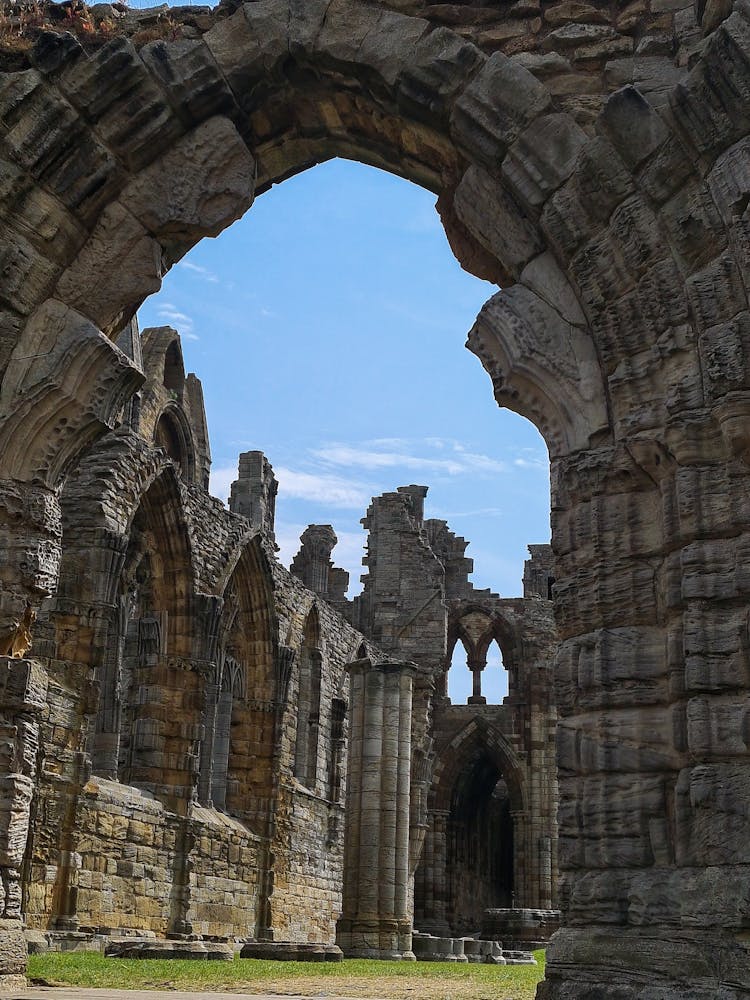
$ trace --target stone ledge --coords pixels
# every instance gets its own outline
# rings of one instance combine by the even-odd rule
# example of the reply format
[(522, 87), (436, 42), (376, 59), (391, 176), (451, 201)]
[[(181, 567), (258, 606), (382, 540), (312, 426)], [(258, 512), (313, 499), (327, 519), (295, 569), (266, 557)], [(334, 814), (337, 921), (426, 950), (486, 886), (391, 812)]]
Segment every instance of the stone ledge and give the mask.
[(344, 955), (338, 945), (283, 942), (249, 942), (244, 945), (240, 953), (240, 958), (247, 958), (286, 961), (321, 962), (341, 962)]
[(105, 948), (105, 957), (140, 959), (169, 959), (173, 958), (203, 960), (232, 961), (234, 957), (234, 950), (231, 945), (213, 942), (199, 941), (172, 941), (160, 939), (110, 941)]

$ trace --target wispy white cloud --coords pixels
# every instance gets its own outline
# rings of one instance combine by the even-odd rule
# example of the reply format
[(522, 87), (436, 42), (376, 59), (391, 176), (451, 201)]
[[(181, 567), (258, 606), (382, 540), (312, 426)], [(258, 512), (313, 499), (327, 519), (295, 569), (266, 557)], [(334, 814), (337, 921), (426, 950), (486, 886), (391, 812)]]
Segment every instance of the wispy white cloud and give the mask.
[(370, 501), (370, 493), (365, 485), (338, 475), (323, 473), (297, 471), (284, 467), (279, 467), (274, 470), (279, 483), (279, 490), (285, 497), (299, 499), (339, 508), (364, 509)]
[(214, 496), (226, 503), (229, 497), (231, 484), (237, 479), (237, 464), (234, 465), (215, 468), (210, 471), (209, 492)]
[(450, 521), (454, 519), (465, 517), (500, 517), (506, 515), (507, 511), (500, 507), (485, 507), (463, 511), (449, 511), (451, 512), (440, 511), (436, 512), (434, 516)]
[(219, 277), (209, 269), (186, 260), (183, 260), (178, 263), (178, 266), (186, 269), (199, 276), (204, 280), (211, 283), (219, 283)]
[(541, 457), (517, 457), (513, 462), (514, 466), (523, 469), (542, 471), (548, 474), (549, 470), (549, 461)]
[[(369, 503), (372, 493), (366, 485), (338, 475), (294, 470), (283, 466), (274, 467), (274, 474), (279, 484), (279, 494), (284, 499), (302, 500), (335, 508), (364, 510)], [(237, 465), (213, 468), (210, 477), (210, 492), (225, 502), (228, 498), (232, 484), (237, 478)]]
[(157, 309), (157, 315), (159, 319), (176, 328), (184, 340), (198, 341), (199, 337), (194, 331), (194, 323), (192, 317), (187, 314), (171, 303), (161, 303)]
[[(506, 463), (485, 455), (462, 450), (454, 446), (452, 456), (435, 456), (407, 451), (407, 447), (416, 443), (398, 439), (376, 439), (376, 441), (355, 445), (332, 443), (311, 452), (314, 457), (325, 464), (335, 466), (356, 467), (369, 470), (380, 470), (388, 468), (399, 468), (455, 476), (468, 473), (500, 474), (508, 470)], [(445, 448), (445, 443), (441, 442), (439, 446), (432, 447)]]

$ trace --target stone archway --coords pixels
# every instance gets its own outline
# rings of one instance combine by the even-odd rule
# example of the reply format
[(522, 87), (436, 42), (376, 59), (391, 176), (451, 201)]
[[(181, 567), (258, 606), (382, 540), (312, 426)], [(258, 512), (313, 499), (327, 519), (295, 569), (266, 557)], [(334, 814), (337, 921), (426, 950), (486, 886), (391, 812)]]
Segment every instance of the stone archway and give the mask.
[(529, 885), (526, 875), (528, 792), (524, 770), (505, 737), (484, 719), (475, 719), (456, 735), (436, 761), (430, 807), (430, 828), (427, 833), (423, 866), (429, 873), (429, 878), (422, 879), (418, 870), (415, 888), (415, 922), (419, 929), (449, 937), (475, 933), (481, 928), (483, 911), (490, 908), (534, 905), (538, 899), (528, 899)]
[[(644, 977), (659, 999), (681, 995), (690, 980), (695, 998), (738, 997), (748, 989), (747, 722), (748, 659), (745, 501), (750, 453), (747, 271), (748, 120), (750, 26), (742, 3), (724, 20), (717, 4), (701, 12), (708, 37), (685, 74), (660, 55), (673, 72), (655, 100), (636, 56), (596, 77), (592, 114), (575, 116), (517, 57), (485, 52), (453, 31), (361, 0), (262, 0), (208, 15), (193, 37), (153, 41), (139, 49), (126, 32), (88, 54), (71, 34), (44, 33), (24, 66), (4, 76), (0, 90), (7, 263), (3, 270), (0, 417), (1, 626), (6, 633), (55, 584), (59, 559), (58, 484), (89, 442), (110, 427), (142, 376), (108, 338), (159, 284), (162, 272), (201, 237), (218, 233), (270, 184), (325, 158), (341, 154), (391, 169), (435, 191), (453, 248), (465, 266), (506, 286), (484, 308), (469, 338), (492, 379), (496, 398), (530, 418), (545, 436), (552, 457), (556, 611), (563, 638), (558, 664), (561, 862), (568, 927), (558, 935), (541, 995), (552, 998), (641, 995)], [(26, 801), (30, 769), (19, 746), (6, 783), (11, 800)], [(7, 721), (35, 704), (6, 695)], [(20, 862), (9, 841), (1, 862), (10, 869)], [(635, 35), (652, 38), (647, 17)]]

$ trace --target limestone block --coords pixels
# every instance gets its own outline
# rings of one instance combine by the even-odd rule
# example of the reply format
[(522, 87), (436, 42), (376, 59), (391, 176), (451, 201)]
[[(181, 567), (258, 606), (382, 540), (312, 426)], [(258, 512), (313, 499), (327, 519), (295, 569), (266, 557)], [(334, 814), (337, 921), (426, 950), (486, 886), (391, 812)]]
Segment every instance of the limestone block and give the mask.
[(593, 332), (606, 368), (611, 372), (621, 358), (635, 355), (642, 350), (645, 338), (663, 345), (666, 353), (680, 342), (689, 317), (689, 308), (684, 291), (684, 282), (671, 256), (647, 265), (634, 289), (615, 299), (597, 314), (592, 324)]
[(678, 191), (687, 180), (695, 174), (695, 161), (677, 135), (671, 133), (657, 149), (640, 172), (639, 183), (645, 193), (657, 204), (662, 203)]
[(232, 123), (226, 118), (216, 117), (200, 125), (176, 143), (173, 149), (142, 172), (122, 193), (120, 205), (167, 249), (171, 261), (178, 259), (203, 236), (215, 236), (251, 206), (254, 197), (255, 163)]
[(670, 95), (671, 110), (682, 131), (683, 140), (701, 153), (724, 151), (727, 146), (743, 137), (750, 126), (750, 25), (735, 11), (711, 37), (700, 60), (683, 83), (678, 84)]
[(400, 74), (407, 63), (411, 62), (415, 48), (430, 29), (428, 21), (386, 10), (364, 6), (351, 0), (337, 0), (329, 5), (323, 24), (315, 43), (315, 52), (326, 62), (331, 60), (349, 65), (355, 64), (372, 73), (372, 83), (380, 82), (380, 90), (383, 85), (390, 90), (395, 88)]
[[(4, 711), (20, 712), (32, 714), (38, 714), (44, 709), (48, 690), (48, 675), (41, 665), (31, 660), (0, 657), (0, 703)], [(26, 774), (32, 774), (36, 765), (35, 757), (31, 758), (24, 756), (23, 760), (16, 763), (10, 770), (19, 770)]]
[(610, 233), (628, 270), (633, 274), (641, 275), (660, 257), (665, 253), (655, 215), (644, 199), (638, 196), (634, 196), (625, 200), (614, 210), (610, 222)]
[(453, 206), (460, 221), (485, 249), (494, 255), (510, 275), (516, 277), (523, 266), (543, 248), (541, 235), (528, 217), (509, 194), (507, 188), (481, 167), (471, 166), (462, 177), (455, 194)]
[(516, 62), (499, 53), (495, 53), (487, 61), (456, 102), (451, 120), (451, 131), (458, 143), (475, 155), (481, 162), (492, 170), (496, 169), (510, 145), (528, 123), (547, 109), (551, 101), (550, 93), (534, 76)]
[[(484, 62), (484, 57), (480, 50), (448, 29), (438, 28), (426, 34), (417, 42), (399, 75), (397, 85), (397, 97), (399, 106), (419, 120), (432, 124), (447, 121), (452, 99), (464, 88), (466, 79), (474, 74)], [(465, 90), (461, 100), (466, 96)]]
[(649, 54), (641, 51), (630, 57), (613, 59), (605, 64), (604, 79), (612, 86), (631, 85), (653, 105), (660, 107), (667, 103), (668, 97), (672, 89), (685, 76), (685, 70), (675, 65), (671, 52), (671, 38), (666, 54)]
[(28, 833), (30, 805), (34, 790), (34, 783), (31, 777), (16, 772), (0, 776), (0, 867), (20, 869), (22, 865)]
[(183, 131), (183, 127), (144, 65), (130, 40), (118, 36), (84, 60), (78, 60), (60, 72), (57, 82), (62, 91), (87, 120), (96, 126), (97, 133), (128, 168), (139, 169), (155, 158), (163, 149), (168, 148)]
[(604, 138), (589, 139), (579, 154), (575, 174), (552, 195), (545, 205), (541, 219), (542, 228), (565, 260), (571, 257), (582, 245), (600, 232), (603, 224), (608, 220), (615, 206), (631, 192), (633, 187), (632, 179), (612, 145)]
[[(569, 881), (570, 891), (566, 916), (566, 923), (576, 925), (593, 921), (600, 927), (610, 925), (623, 925), (627, 920), (628, 899), (627, 894), (633, 873), (614, 870), (609, 872), (593, 871), (584, 873)], [(549, 945), (554, 949), (554, 942), (560, 942), (559, 932)]]
[(646, 431), (650, 433), (664, 421), (667, 412), (699, 408), (704, 402), (701, 371), (694, 351), (682, 349), (689, 333), (686, 329), (684, 337), (679, 330), (674, 339), (671, 331), (661, 337), (656, 346), (633, 357), (623, 359), (608, 378), (613, 416), (625, 434), (640, 434)]
[(79, 40), (69, 31), (42, 31), (36, 41), (30, 56), (31, 61), (36, 69), (48, 76), (53, 76), (65, 66), (85, 57), (85, 52)]
[(719, 157), (708, 176), (708, 183), (715, 203), (725, 222), (731, 225), (747, 210), (747, 196), (750, 191), (750, 138), (745, 138), (734, 145)]
[(745, 534), (729, 539), (717, 539), (694, 542), (684, 547), (680, 554), (682, 573), (682, 594), (684, 599), (726, 600), (747, 594), (750, 584), (750, 570), (746, 569), (745, 561), (750, 553), (750, 536)]
[(252, 88), (267, 74), (271, 73), (279, 61), (289, 54), (288, 24), (289, 20), (289, 0), (262, 0), (262, 2), (244, 4), (230, 17), (219, 20), (202, 38), (241, 107), (245, 108)]
[(650, 787), (656, 787), (655, 779), (645, 778), (646, 772), (660, 772), (676, 770), (683, 760), (675, 747), (672, 708), (656, 705), (614, 710), (602, 720), (594, 712), (588, 715), (564, 718), (558, 725), (558, 764), (562, 769), (583, 774), (598, 774), (614, 781), (614, 772), (631, 773), (628, 778), (623, 777), (619, 785), (615, 782), (612, 787), (622, 787), (636, 792), (639, 780)]
[(705, 184), (696, 181), (686, 185), (664, 205), (661, 216), (667, 228), (670, 241), (682, 269), (687, 273), (705, 265), (722, 250), (726, 243), (726, 236), (718, 210)]
[(676, 785), (676, 826), (677, 862), (681, 865), (718, 865), (747, 864), (750, 845), (746, 836), (749, 810), (750, 771), (745, 760), (723, 763), (703, 764), (681, 771)]
[(611, 25), (597, 23), (573, 22), (565, 24), (546, 35), (542, 42), (542, 50), (565, 52), (600, 43), (609, 41), (617, 38), (617, 33)]
[(169, 43), (159, 40), (147, 44), (140, 49), (140, 57), (153, 76), (165, 90), (173, 107), (188, 125), (198, 123), (214, 115), (232, 114), (236, 108), (236, 102), (210, 50), (203, 40), (189, 39), (177, 39)]
[(699, 338), (699, 347), (706, 391), (709, 398), (717, 399), (728, 393), (750, 388), (750, 371), (747, 363), (750, 347), (750, 314), (745, 311), (730, 321), (719, 324), (704, 331)]
[(579, 154), (587, 139), (584, 133), (571, 116), (564, 114), (552, 114), (537, 118), (519, 137), (509, 149), (502, 165), (502, 173), (512, 190), (523, 204), (533, 207), (539, 207), (573, 172)]
[(564, 0), (545, 11), (544, 20), (554, 27), (570, 23), (606, 24), (608, 20), (606, 13), (581, 0)]
[(60, 267), (32, 245), (26, 238), (9, 226), (5, 226), (0, 239), (0, 270), (4, 278), (0, 292), (0, 303), (10, 307), (25, 315), (31, 312), (39, 302), (43, 301), (53, 288), (60, 271)]
[(687, 702), (686, 717), (687, 748), (694, 760), (705, 760), (715, 758), (746, 757), (748, 732), (746, 727), (747, 715), (750, 704), (740, 693), (735, 699), (728, 696), (721, 700), (704, 697), (693, 697)]
[[(56, 296), (67, 305), (87, 316), (102, 330), (120, 326), (132, 315), (146, 296), (160, 289), (163, 270), (161, 246), (121, 202), (113, 202), (102, 214), (90, 238), (76, 259), (61, 277), (56, 290)], [(107, 275), (108, 280), (102, 281), (103, 275)]]
[(623, 624), (623, 609), (628, 608), (628, 624), (640, 626), (656, 624), (658, 609), (656, 563), (652, 560), (632, 562), (618, 559), (604, 574), (595, 566), (578, 569), (572, 578), (565, 575), (563, 566), (555, 584), (556, 616), (561, 636), (565, 638), (581, 632), (589, 632), (601, 627), (616, 627)]
[[(747, 623), (742, 613), (736, 610), (712, 609), (699, 603), (689, 607), (685, 612), (684, 623), (685, 687), (688, 692), (714, 692), (738, 689), (748, 684), (749, 674)], [(741, 725), (737, 730), (738, 735), (741, 731)]]
[[(685, 465), (677, 469), (675, 485), (680, 537), (686, 542), (720, 532), (727, 524), (732, 523), (735, 529), (746, 532), (750, 526), (750, 498), (747, 494), (745, 479), (741, 472), (721, 465)], [(718, 616), (720, 610), (714, 609)]]
[(750, 171), (747, 166), (750, 155), (750, 143), (746, 140), (734, 146), (718, 160), (708, 177), (708, 181), (712, 196), (727, 227), (730, 237), (730, 243), (741, 268), (746, 269), (750, 264), (750, 207), (748, 203), (748, 193), (750, 193)]
[(562, 712), (571, 713), (577, 710), (606, 709), (618, 707), (642, 706), (661, 703), (665, 699), (669, 666), (667, 658), (666, 636), (662, 629), (655, 628), (613, 628), (601, 630), (579, 639), (571, 639), (562, 644), (555, 660), (555, 685), (556, 703)]
[(78, 213), (87, 222), (112, 193), (119, 179), (114, 158), (98, 140), (93, 137), (74, 108), (51, 88), (37, 71), (31, 70), (22, 73), (0, 75), (0, 111), (6, 123), (2, 146), (16, 162), (59, 197), (64, 204)]
[(25, 981), (24, 975), (26, 970), (27, 954), (27, 947), (23, 931), (23, 923), (19, 920), (0, 919), (0, 989), (5, 986), (4, 977), (21, 977), (19, 982), (9, 984), (11, 989), (16, 988), (23, 988)]
[(623, 257), (622, 250), (612, 233), (605, 233), (591, 240), (583, 246), (573, 258), (570, 265), (572, 275), (579, 287), (583, 301), (591, 310), (600, 310), (632, 289), (635, 283), (635, 278)]
[(2, 160), (0, 164), (0, 199), (16, 217), (15, 228), (24, 234), (24, 244), (27, 239), (36, 250), (53, 261), (64, 263), (85, 241), (87, 232), (58, 199), (33, 185), (28, 175), (9, 161)]

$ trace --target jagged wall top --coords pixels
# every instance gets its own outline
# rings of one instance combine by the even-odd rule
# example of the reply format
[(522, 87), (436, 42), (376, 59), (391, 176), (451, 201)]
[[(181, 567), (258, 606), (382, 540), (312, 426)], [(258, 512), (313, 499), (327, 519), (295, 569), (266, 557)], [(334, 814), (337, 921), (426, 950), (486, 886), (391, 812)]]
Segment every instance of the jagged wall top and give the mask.
[[(704, 33), (713, 29), (732, 10), (728, 0), (709, 0), (694, 6), (691, 0), (635, 0), (611, 4), (581, 0), (515, 0), (509, 3), (486, 0), (482, 3), (431, 3), (427, 0), (372, 0), (371, 6), (424, 19), (435, 30), (449, 28), (488, 54), (497, 51), (512, 57), (544, 82), (562, 109), (571, 111), (582, 123), (599, 113), (602, 96), (627, 83), (633, 83), (656, 103), (677, 80), (699, 50)], [(187, 54), (191, 43), (205, 36), (218, 23), (243, 5), (233, 0), (214, 6), (158, 6), (137, 10), (101, 2), (91, 6), (72, 0), (63, 5), (51, 3), (26, 4), (4, 0), (0, 7), (0, 68), (10, 71), (43, 64), (48, 43), (45, 32), (71, 32), (88, 51), (102, 46), (118, 36), (129, 37), (147, 64), (159, 59), (159, 43), (181, 41)], [(268, 5), (271, 16), (283, 20), (298, 13), (303, 0), (278, 0)], [(338, 0), (329, 0), (329, 9), (338, 6)]]

